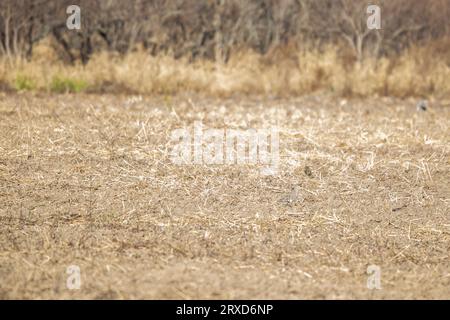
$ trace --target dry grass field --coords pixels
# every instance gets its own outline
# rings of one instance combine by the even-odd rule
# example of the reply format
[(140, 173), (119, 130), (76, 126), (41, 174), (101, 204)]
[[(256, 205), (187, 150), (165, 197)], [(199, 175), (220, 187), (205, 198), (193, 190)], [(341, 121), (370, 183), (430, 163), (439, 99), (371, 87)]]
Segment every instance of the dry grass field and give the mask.
[[(450, 108), (447, 101), (433, 100), (427, 112), (416, 112), (414, 99), (375, 98), (343, 100), (324, 95), (295, 98), (209, 98), (192, 95), (141, 97), (102, 95), (30, 93), (2, 93), (0, 99), (0, 299), (83, 298), (106, 299), (164, 298), (173, 299), (196, 298), (227, 299), (380, 298), (450, 298)], [(170, 159), (170, 132), (174, 129), (191, 125), (197, 120), (212, 128), (265, 128), (275, 124), (280, 130), (280, 167), (278, 175), (262, 176), (257, 167), (246, 165), (174, 165)], [(369, 290), (366, 285), (368, 265), (381, 267), (381, 290)], [(67, 268), (77, 264), (81, 271), (81, 289), (66, 289)], [(296, 186), (299, 194), (290, 202), (283, 201)]]
[(378, 58), (369, 57), (359, 63), (343, 49), (336, 46), (327, 46), (321, 50), (312, 48), (300, 50), (288, 47), (274, 50), (269, 54), (261, 55), (249, 50), (235, 52), (226, 64), (218, 63), (204, 59), (192, 62), (185, 58), (175, 59), (167, 55), (153, 56), (142, 50), (120, 55), (105, 52), (94, 54), (85, 66), (78, 63), (71, 65), (63, 62), (45, 41), (35, 47), (32, 60), (16, 59), (11, 61), (0, 56), (0, 90), (58, 93), (120, 93), (148, 95), (170, 95), (187, 92), (219, 97), (229, 97), (237, 94), (252, 95), (300, 96), (320, 92), (327, 92), (337, 96), (352, 97), (390, 96), (399, 98), (418, 97), (435, 97), (449, 100), (450, 93), (450, 39), (441, 39), (412, 47), (397, 55)]

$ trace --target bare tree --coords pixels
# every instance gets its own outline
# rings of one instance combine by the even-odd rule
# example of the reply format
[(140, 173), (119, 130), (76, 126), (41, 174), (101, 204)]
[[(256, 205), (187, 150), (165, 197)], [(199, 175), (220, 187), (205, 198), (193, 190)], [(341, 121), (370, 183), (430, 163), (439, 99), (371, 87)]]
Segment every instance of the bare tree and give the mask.
[[(67, 18), (66, 9), (72, 2), (67, 0), (1, 0), (0, 5), (0, 55), (10, 57), (17, 56), (30, 57), (34, 44), (50, 34), (62, 57), (72, 63), (78, 59), (86, 64), (94, 52), (105, 50), (124, 54), (140, 46), (148, 50), (149, 54), (169, 54), (176, 58), (185, 57), (192, 59), (204, 58), (223, 62), (227, 62), (234, 50), (251, 49), (261, 54), (266, 54), (276, 48), (295, 44), (300, 48), (304, 43), (327, 44), (336, 44), (350, 48), (357, 60), (361, 61), (366, 56), (377, 56), (401, 51), (412, 43), (449, 35), (450, 0), (378, 0), (374, 2), (363, 0), (213, 0), (206, 1), (188, 0), (134, 0), (127, 2), (120, 0), (80, 0), (76, 3), (82, 8), (82, 30), (67, 30), (65, 23)], [(382, 11), (382, 30), (368, 30), (366, 9), (369, 4), (378, 4)]]

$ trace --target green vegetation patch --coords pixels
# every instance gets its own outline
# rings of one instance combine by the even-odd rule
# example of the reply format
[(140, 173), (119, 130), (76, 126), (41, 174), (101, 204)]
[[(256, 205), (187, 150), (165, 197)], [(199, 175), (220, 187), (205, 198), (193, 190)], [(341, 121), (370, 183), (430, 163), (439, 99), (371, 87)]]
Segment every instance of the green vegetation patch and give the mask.
[(14, 83), (14, 88), (19, 91), (25, 91), (32, 90), (36, 88), (36, 85), (34, 81), (29, 77), (28, 76), (19, 74), (19, 75), (16, 76)]
[(88, 84), (87, 82), (83, 80), (67, 78), (59, 77), (54, 77), (51, 82), (50, 85), (50, 91), (57, 93), (78, 93), (83, 91), (87, 89), (88, 88)]

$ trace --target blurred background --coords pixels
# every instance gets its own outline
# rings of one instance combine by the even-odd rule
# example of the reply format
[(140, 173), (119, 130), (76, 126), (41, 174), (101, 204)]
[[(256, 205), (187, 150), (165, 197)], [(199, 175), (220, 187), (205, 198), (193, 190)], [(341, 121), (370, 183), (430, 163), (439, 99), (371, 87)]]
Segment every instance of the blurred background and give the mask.
[[(450, 299), (450, 0), (83, 0), (0, 0), (0, 299)], [(277, 134), (270, 141), (272, 164), (279, 164), (275, 172), (262, 172), (265, 142), (258, 133), (258, 148), (249, 140), (256, 130), (274, 128)], [(178, 165), (172, 161), (174, 152), (184, 154), (193, 143), (195, 163)], [(231, 151), (244, 150), (244, 161), (228, 162), (230, 132), (239, 133)], [(368, 5), (380, 6), (381, 29), (367, 27), (374, 14)], [(73, 21), (70, 5), (80, 7), (80, 30), (68, 28)], [(224, 165), (209, 165), (213, 153), (215, 159), (226, 157)], [(247, 158), (247, 154), (259, 151), (257, 164)], [(224, 133), (224, 145), (209, 133)], [(198, 121), (203, 125), (201, 144), (198, 138)]]
[[(193, 92), (217, 95), (256, 94), (280, 96), (327, 92), (343, 96), (397, 96), (448, 97), (450, 90), (450, 0), (398, 0), (376, 1), (350, 0), (161, 0), (91, 0), (79, 1), (53, 0), (1, 0), (0, 5), (0, 91), (90, 92), (99, 93), (171, 94), (183, 92)], [(69, 30), (66, 25), (68, 5), (77, 4), (81, 10), (81, 30)], [(372, 4), (381, 7), (381, 30), (367, 29), (367, 7)]]

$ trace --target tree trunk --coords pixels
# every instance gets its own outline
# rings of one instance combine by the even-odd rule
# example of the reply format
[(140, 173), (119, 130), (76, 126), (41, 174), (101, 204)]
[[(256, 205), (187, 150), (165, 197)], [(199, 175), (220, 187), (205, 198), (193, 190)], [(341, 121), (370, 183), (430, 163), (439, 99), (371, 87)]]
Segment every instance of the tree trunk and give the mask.
[(222, 18), (221, 16), (223, 11), (224, 1), (225, 0), (218, 0), (215, 12), (213, 26), (214, 24), (215, 34), (215, 43), (214, 47), (215, 61), (219, 63), (223, 63), (224, 61), (224, 50), (223, 46), (224, 44), (222, 30)]

